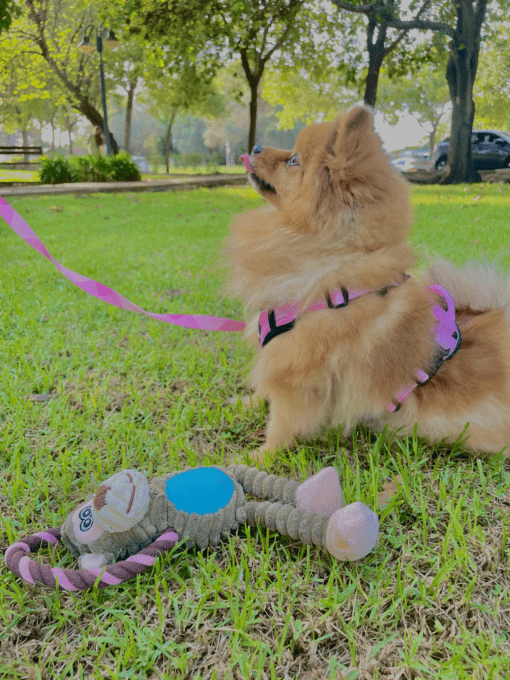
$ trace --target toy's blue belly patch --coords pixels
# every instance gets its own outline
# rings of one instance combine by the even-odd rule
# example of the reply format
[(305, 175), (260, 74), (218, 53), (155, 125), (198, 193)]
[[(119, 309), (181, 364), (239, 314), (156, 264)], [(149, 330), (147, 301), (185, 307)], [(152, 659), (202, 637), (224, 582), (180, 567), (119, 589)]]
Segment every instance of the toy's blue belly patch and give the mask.
[(222, 508), (226, 507), (234, 493), (234, 484), (231, 478), (222, 471), (215, 468), (200, 468), (186, 471), (171, 477), (166, 481), (166, 496), (175, 506), (177, 510), (203, 515), (216, 512)]

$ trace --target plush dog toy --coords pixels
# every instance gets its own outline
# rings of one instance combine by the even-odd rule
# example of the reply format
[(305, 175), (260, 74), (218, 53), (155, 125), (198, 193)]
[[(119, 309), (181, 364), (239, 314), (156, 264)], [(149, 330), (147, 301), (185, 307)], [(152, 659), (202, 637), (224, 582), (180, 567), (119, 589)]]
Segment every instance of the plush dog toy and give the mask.
[[(378, 519), (376, 514), (361, 502), (344, 505), (338, 472), (332, 467), (325, 468), (302, 484), (243, 465), (233, 465), (227, 468), (218, 466), (192, 468), (156, 477), (149, 483), (143, 474), (135, 470), (123, 470), (101, 484), (96, 494), (69, 514), (62, 527), (41, 532), (13, 544), (6, 550), (6, 566), (28, 583), (59, 587), (70, 591), (91, 589), (97, 581), (98, 588), (119, 584), (153, 565), (157, 557), (173, 547), (182, 538), (188, 546), (195, 545), (202, 549), (209, 547), (216, 548), (221, 540), (243, 523), (253, 526), (260, 525), (311, 545), (324, 546), (336, 559), (353, 561), (365, 557), (376, 546), (378, 534)], [(42, 565), (30, 559), (27, 553), (47, 544), (56, 544), (60, 539), (78, 560), (80, 568), (76, 570)], [(265, 500), (247, 502), (245, 493)]]

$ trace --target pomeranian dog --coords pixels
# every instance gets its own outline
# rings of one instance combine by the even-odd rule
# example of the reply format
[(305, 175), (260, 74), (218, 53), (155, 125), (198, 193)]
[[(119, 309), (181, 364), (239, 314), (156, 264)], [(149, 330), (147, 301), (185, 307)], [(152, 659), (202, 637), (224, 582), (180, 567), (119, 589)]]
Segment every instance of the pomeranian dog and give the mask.
[(490, 265), (471, 263), (460, 269), (443, 260), (435, 261), (423, 279), (407, 274), (415, 259), (406, 240), (412, 218), (407, 186), (384, 154), (369, 108), (358, 107), (333, 121), (312, 125), (300, 131), (293, 151), (257, 146), (244, 159), (252, 185), (271, 206), (247, 212), (234, 220), (227, 248), (232, 270), (232, 290), (254, 315), (247, 325), (247, 334), (258, 347), (251, 378), (254, 397), (270, 402), (266, 441), (252, 456), (263, 462), (266, 453), (317, 435), (323, 427), (341, 425), (346, 432), (361, 420), (378, 429), (386, 424), (401, 434), (411, 434), (417, 422), (419, 435), (431, 442), (455, 442), (464, 431), (466, 448), (479, 452), (499, 452), (510, 445), (510, 280)]

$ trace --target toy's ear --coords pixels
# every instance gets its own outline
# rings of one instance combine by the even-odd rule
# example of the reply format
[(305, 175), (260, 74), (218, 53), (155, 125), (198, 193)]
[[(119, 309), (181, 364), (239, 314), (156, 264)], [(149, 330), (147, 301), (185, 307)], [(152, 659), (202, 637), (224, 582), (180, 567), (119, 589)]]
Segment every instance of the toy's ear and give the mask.
[(146, 513), (150, 503), (149, 490), (149, 484), (144, 474), (134, 470), (123, 470), (102, 483), (93, 501), (93, 513), (95, 522), (106, 531), (113, 533), (118, 533), (130, 530), (142, 520)]
[(334, 513), (329, 519), (326, 535), (326, 547), (331, 555), (340, 560), (355, 561), (364, 557), (370, 553), (377, 544), (379, 524), (377, 514), (360, 502), (356, 502), (342, 508)]

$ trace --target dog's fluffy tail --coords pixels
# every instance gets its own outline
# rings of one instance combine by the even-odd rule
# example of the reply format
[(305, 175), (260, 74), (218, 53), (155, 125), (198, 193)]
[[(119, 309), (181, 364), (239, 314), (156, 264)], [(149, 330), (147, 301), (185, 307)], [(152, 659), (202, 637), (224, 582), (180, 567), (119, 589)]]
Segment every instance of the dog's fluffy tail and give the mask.
[(445, 287), (454, 299), (456, 308), (470, 308), (477, 311), (485, 311), (497, 308), (503, 308), (510, 322), (510, 275), (502, 270), (498, 265), (483, 261), (476, 262), (472, 261), (459, 268), (448, 261), (440, 258), (434, 258), (428, 273), (433, 281)]

